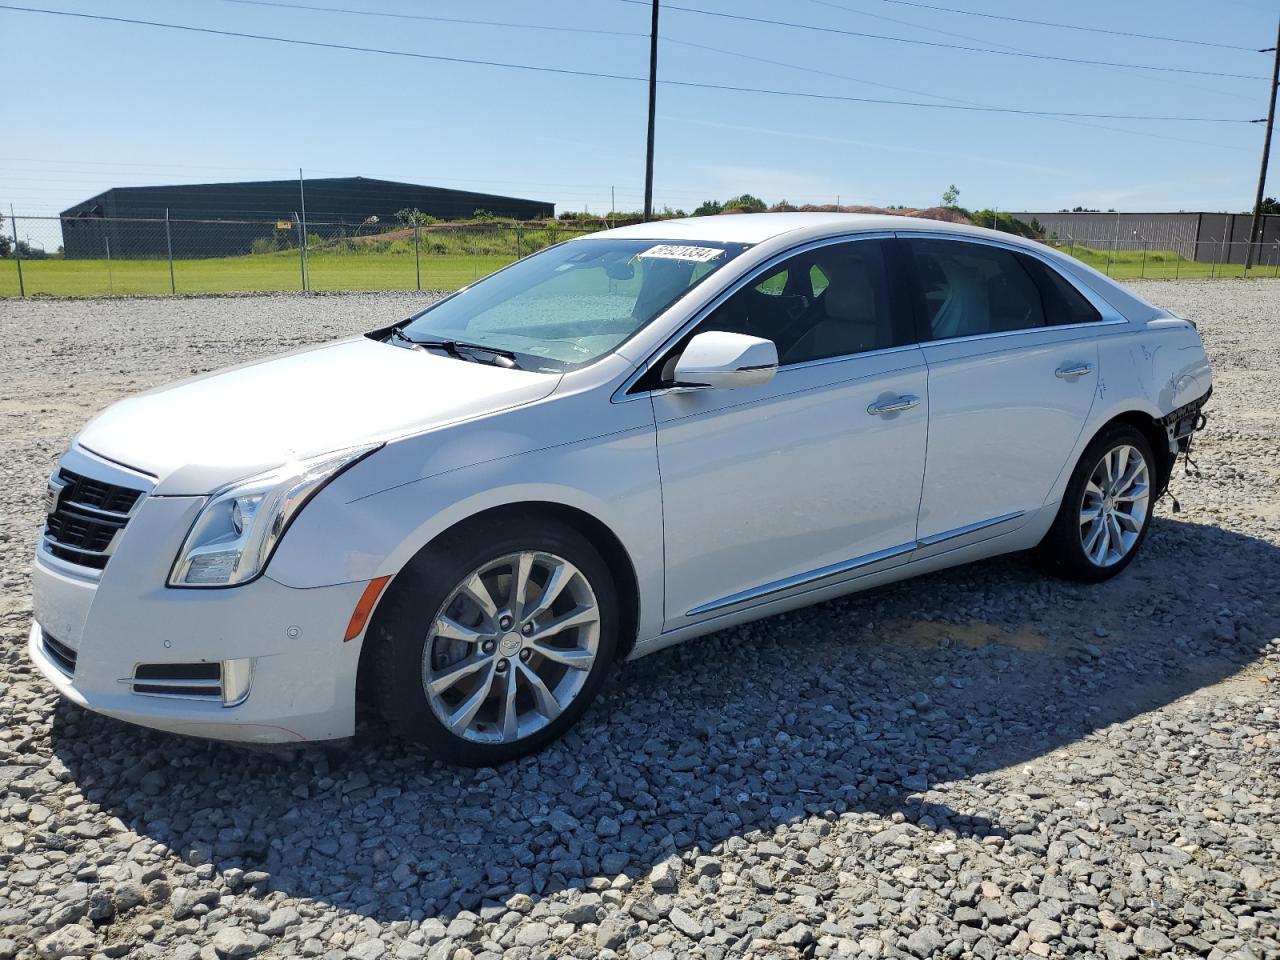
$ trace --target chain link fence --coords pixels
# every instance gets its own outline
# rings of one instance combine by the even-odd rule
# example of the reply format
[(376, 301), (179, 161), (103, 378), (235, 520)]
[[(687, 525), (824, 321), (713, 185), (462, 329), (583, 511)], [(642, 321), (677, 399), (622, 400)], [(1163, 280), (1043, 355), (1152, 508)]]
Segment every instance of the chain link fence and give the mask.
[[(0, 244), (0, 296), (49, 296), (82, 297), (294, 291), (456, 290), (511, 262), (561, 240), (632, 221), (605, 220), (489, 221), (402, 224), (305, 221), (296, 216), (277, 220), (209, 220), (28, 217), (17, 215), (5, 221)], [(1280, 242), (1255, 245), (1253, 268), (1244, 270), (1246, 243), (1210, 240), (1160, 244), (1141, 239), (1052, 237), (1048, 244), (1117, 279), (1164, 279), (1280, 276)]]
[(5, 239), (0, 245), (0, 296), (106, 296), (301, 291), (456, 290), (530, 253), (572, 237), (621, 224), (620, 220), (493, 221), (402, 224), (303, 221), (298, 217), (276, 220), (210, 220), (26, 217), (18, 214), (5, 223)]
[(1175, 245), (1154, 243), (1138, 239), (1079, 239), (1068, 237), (1051, 239), (1047, 244), (1116, 279), (1168, 279), (1273, 278), (1280, 276), (1280, 241), (1253, 245), (1253, 266), (1246, 270), (1244, 263), (1249, 246), (1248, 242), (1224, 242), (1216, 239), (1180, 242)]

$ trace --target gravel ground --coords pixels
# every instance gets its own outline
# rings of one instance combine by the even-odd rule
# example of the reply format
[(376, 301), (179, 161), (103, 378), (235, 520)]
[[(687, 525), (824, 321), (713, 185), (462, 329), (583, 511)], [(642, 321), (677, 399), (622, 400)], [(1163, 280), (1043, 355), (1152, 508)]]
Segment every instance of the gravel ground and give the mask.
[(1143, 293), (1201, 322), (1216, 371), (1211, 418), (1193, 453), (1201, 472), (1174, 480), (1181, 514), (1162, 501), (1143, 555), (1122, 577), (1093, 588), (1044, 579), (1016, 557), (985, 562), (727, 631), (621, 668), (577, 731), (543, 754), (499, 770), (449, 770), (367, 729), (351, 749), (261, 753), (147, 732), (67, 707), (27, 664), (28, 568), (46, 473), (86, 416), (117, 397), (187, 374), (366, 328), (402, 315), (415, 298), (401, 295), (0, 303), (0, 710), (0, 958), (40, 956), (426, 958), (920, 957), (1280, 957), (1280, 503), (1280, 282), (1149, 282)]

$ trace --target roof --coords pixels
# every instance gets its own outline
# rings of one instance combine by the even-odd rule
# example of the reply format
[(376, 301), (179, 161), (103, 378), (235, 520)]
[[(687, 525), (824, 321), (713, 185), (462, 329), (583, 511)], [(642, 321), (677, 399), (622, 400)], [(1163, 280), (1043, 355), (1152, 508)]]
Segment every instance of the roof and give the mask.
[[(107, 199), (145, 198), (149, 195), (179, 195), (196, 191), (206, 195), (221, 192), (232, 194), (238, 191), (272, 189), (294, 191), (299, 190), (299, 179), (278, 179), (274, 180), (223, 181), (215, 182), (112, 187), (92, 196), (62, 211), (62, 216), (74, 216), (79, 209)], [(453, 188), (358, 176), (350, 177), (307, 177), (301, 183), (306, 190), (317, 191), (327, 187), (357, 186), (390, 188), (396, 191), (424, 191), (488, 201), (535, 204), (551, 207), (553, 203), (524, 198)]]
[(796, 239), (805, 240), (850, 233), (890, 231), (918, 231), (941, 232), (998, 238), (1005, 242), (1026, 242), (1013, 235), (978, 227), (922, 218), (890, 215), (810, 212), (779, 213), (728, 214), (655, 221), (628, 226), (590, 235), (596, 237), (606, 235), (621, 238), (674, 240), (683, 239), (715, 242), (757, 244), (789, 234), (801, 234)]
[(1130, 319), (1146, 319), (1158, 313), (1156, 308), (1090, 266), (1049, 246), (1008, 233), (964, 224), (896, 215), (797, 212), (781, 213), (733, 214), (648, 222), (587, 235), (572, 242), (605, 236), (646, 240), (685, 240), (758, 245), (777, 240), (772, 252), (782, 252), (792, 245), (849, 234), (882, 232), (948, 234), (996, 240), (1005, 245), (1021, 246), (1053, 261), (1063, 270), (1083, 282)]

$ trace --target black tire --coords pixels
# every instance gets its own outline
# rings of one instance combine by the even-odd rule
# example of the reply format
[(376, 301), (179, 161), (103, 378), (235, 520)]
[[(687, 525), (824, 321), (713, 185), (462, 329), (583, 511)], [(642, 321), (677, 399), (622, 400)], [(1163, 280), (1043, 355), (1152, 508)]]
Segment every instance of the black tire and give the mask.
[[(376, 611), (368, 633), (362, 670), (367, 680), (366, 693), (395, 734), (420, 744), (445, 762), (463, 766), (494, 766), (540, 750), (568, 730), (596, 698), (618, 648), (619, 608), (616, 586), (606, 562), (588, 539), (568, 525), (551, 517), (505, 511), (464, 524), (442, 535), (418, 553), (393, 580)], [(474, 742), (451, 732), (434, 712), (424, 689), (423, 663), (428, 627), (464, 577), (493, 559), (524, 551), (543, 551), (572, 562), (591, 585), (599, 612), (599, 633), (595, 659), (578, 694), (553, 721), (522, 739), (499, 743)]]
[[(1157, 463), (1149, 442), (1141, 431), (1131, 425), (1120, 423), (1106, 428), (1089, 444), (1073, 471), (1053, 525), (1036, 549), (1037, 560), (1046, 571), (1063, 578), (1089, 583), (1101, 582), (1118, 574), (1130, 564), (1141, 548), (1149, 531), (1154, 506), (1158, 472)], [(1145, 460), (1150, 480), (1147, 507), (1136, 538), (1121, 559), (1102, 566), (1090, 558), (1082, 541), (1080, 517), (1086, 486), (1093, 472), (1107, 452), (1122, 446), (1135, 448)]]

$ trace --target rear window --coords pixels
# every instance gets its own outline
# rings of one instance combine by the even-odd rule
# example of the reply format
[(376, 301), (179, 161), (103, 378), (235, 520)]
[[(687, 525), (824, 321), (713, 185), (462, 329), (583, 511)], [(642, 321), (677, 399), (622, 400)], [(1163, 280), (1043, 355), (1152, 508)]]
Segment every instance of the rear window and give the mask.
[(1055, 270), (1037, 258), (1019, 253), (1018, 258), (1037, 285), (1040, 291), (1047, 323), (1051, 325), (1059, 325), (1097, 322), (1102, 319), (1100, 314), (1071, 283)]

